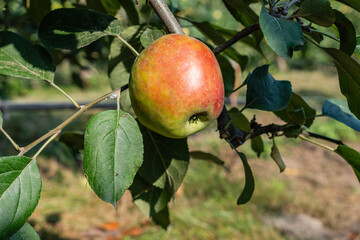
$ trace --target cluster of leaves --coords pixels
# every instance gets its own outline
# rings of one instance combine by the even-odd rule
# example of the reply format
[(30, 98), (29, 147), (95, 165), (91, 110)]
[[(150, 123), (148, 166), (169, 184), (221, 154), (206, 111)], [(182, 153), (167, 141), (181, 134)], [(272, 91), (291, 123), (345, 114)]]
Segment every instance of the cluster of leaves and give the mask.
[[(38, 36), (43, 46), (33, 44), (17, 34), (9, 31), (0, 31), (0, 74), (36, 80), (44, 80), (64, 93), (54, 82), (54, 77), (56, 68), (47, 49), (54, 48), (64, 50), (77, 51), (104, 37), (110, 39), (108, 69), (109, 77), (114, 93), (121, 94), (118, 109), (101, 112), (93, 116), (88, 123), (84, 134), (68, 133), (63, 141), (78, 139), (74, 148), (83, 149), (83, 168), (91, 187), (101, 199), (117, 207), (117, 203), (125, 191), (129, 189), (137, 206), (158, 224), (165, 228), (170, 224), (168, 204), (182, 182), (188, 169), (190, 157), (208, 160), (221, 165), (225, 162), (210, 154), (197, 151), (189, 152), (186, 139), (175, 140), (158, 135), (141, 125), (131, 114), (131, 103), (125, 87), (129, 80), (131, 67), (136, 57), (128, 47), (141, 50), (166, 32), (161, 29), (157, 29), (148, 24), (142, 24), (134, 1), (124, 0), (100, 0), (87, 2), (87, 8), (62, 8), (48, 12), (47, 1), (30, 1), (30, 6), (35, 6), (45, 14), (40, 23)], [(358, 131), (360, 127), (360, 77), (359, 64), (350, 56), (355, 52), (357, 39), (353, 25), (341, 12), (332, 9), (328, 0), (277, 1), (223, 0), (224, 4), (232, 16), (247, 29), (254, 25), (253, 31), (240, 39), (262, 55), (260, 44), (264, 37), (276, 54), (286, 59), (290, 59), (295, 51), (302, 47), (305, 39), (314, 44), (332, 58), (338, 71), (341, 90), (349, 104), (333, 100), (326, 101), (322, 109), (322, 114), (336, 119)], [(227, 125), (233, 124), (245, 134), (245, 140), (250, 139), (252, 147), (259, 157), (264, 148), (260, 134), (267, 133), (273, 138), (277, 136), (294, 137), (303, 136), (302, 132), (311, 126), (317, 113), (300, 96), (292, 92), (290, 81), (277, 81), (270, 75), (268, 64), (256, 68), (249, 74), (240, 87), (246, 87), (246, 104), (241, 110), (234, 108), (228, 112), (232, 120)], [(36, 162), (37, 153), (31, 158), (22, 156), (33, 144), (20, 149), (19, 156), (0, 157), (0, 238), (14, 238), (37, 235), (26, 221), (37, 205), (41, 189), (41, 178)], [(217, 57), (222, 69), (227, 96), (233, 93), (235, 74), (231, 66), (230, 59), (238, 63), (244, 71), (247, 67), (248, 57), (241, 55), (234, 47), (224, 49)], [(187, 20), (212, 42), (207, 44), (221, 45), (227, 40), (236, 36), (237, 32), (206, 22)], [(250, 121), (241, 113), (248, 108), (273, 112), (284, 121), (284, 125), (261, 126), (254, 120)], [(232, 146), (238, 154), (244, 166), (245, 174), (245, 186), (238, 199), (238, 204), (245, 204), (251, 197), (255, 186), (252, 172), (245, 155)], [(339, 145), (334, 151), (345, 159), (353, 168), (360, 182), (360, 153), (344, 145)], [(337, 27), (340, 41), (339, 49), (322, 47), (321, 44), (324, 34), (312, 26)], [(274, 141), (271, 155), (282, 172), (286, 168)], [(128, 20), (127, 28), (123, 28), (124, 24), (114, 16), (121, 6), (127, 14)], [(360, 12), (360, 7), (357, 0), (344, 0), (340, 1)], [(66, 122), (42, 139), (52, 136), (51, 141), (68, 122)], [(263, 5), (259, 15), (248, 5), (257, 3)], [(2, 118), (0, 114), (0, 129), (5, 133), (2, 127)], [(83, 112), (85, 108), (81, 108), (75, 116)], [(304, 21), (308, 21), (310, 25), (304, 25)]]

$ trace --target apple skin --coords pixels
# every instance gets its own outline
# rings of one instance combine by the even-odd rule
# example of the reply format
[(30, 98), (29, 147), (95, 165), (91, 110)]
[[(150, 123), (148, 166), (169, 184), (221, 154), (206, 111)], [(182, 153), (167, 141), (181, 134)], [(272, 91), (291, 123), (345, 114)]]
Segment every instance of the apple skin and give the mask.
[(131, 71), (131, 77), (129, 83), (129, 89), (132, 106), (139, 121), (145, 126), (153, 131), (170, 138), (184, 138), (203, 129), (212, 123), (219, 115), (222, 110), (224, 103), (224, 86), (220, 67), (215, 56), (209, 48), (200, 41), (189, 36), (177, 34), (169, 34), (159, 38), (141, 52), (134, 64)]

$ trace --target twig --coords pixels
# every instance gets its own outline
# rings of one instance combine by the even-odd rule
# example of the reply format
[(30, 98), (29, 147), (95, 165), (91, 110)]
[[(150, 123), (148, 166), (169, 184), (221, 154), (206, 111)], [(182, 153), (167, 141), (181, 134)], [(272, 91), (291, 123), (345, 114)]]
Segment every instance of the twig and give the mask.
[(307, 134), (311, 137), (312, 137), (328, 141), (334, 143), (338, 145), (344, 145), (344, 143), (340, 140), (333, 139), (322, 135), (306, 131)]
[(244, 38), (258, 30), (260, 30), (260, 26), (259, 23), (255, 23), (245, 28), (239, 32), (230, 39), (214, 49), (213, 52), (216, 56), (217, 55), (223, 51), (230, 47), (241, 39)]
[(32, 159), (36, 159), (38, 156), (48, 144), (60, 134), (61, 130), (59, 130), (53, 134), (41, 147), (32, 158)]
[(331, 151), (335, 151), (334, 149), (326, 145), (320, 143), (308, 138), (307, 137), (303, 135), (299, 135), (300, 140), (301, 139), (309, 142), (324, 148)]
[(136, 57), (140, 56), (139, 55), (139, 53), (125, 40), (119, 35), (116, 35), (116, 37), (126, 45), (132, 52), (135, 56)]
[(296, 4), (296, 3), (300, 1), (301, 0), (292, 0), (292, 1), (285, 5), (283, 9), (284, 14), (286, 15), (291, 7)]
[(55, 88), (68, 98), (75, 106), (76, 108), (80, 109), (80, 107), (78, 103), (73, 99), (62, 89), (53, 82), (51, 81), (49, 81), (50, 85)]
[[(113, 94), (118, 92), (116, 91), (119, 91), (119, 89), (117, 89), (113, 91), (108, 93), (86, 105), (81, 107), (78, 111), (67, 119), (62, 123), (56, 127), (33, 142), (26, 146), (22, 148), (18, 156), (22, 156), (23, 155), (31, 149), (38, 144), (56, 133), (60, 130), (61, 130), (71, 122), (83, 113), (88, 109), (104, 100), (112, 95)], [(123, 91), (128, 88), (128, 85), (126, 85), (122, 87), (121, 86), (120, 91), (122, 91)]]
[(0, 130), (11, 143), (14, 147), (16, 150), (20, 151), (20, 148), (19, 147), (15, 142), (7, 133), (3, 128), (0, 128)]

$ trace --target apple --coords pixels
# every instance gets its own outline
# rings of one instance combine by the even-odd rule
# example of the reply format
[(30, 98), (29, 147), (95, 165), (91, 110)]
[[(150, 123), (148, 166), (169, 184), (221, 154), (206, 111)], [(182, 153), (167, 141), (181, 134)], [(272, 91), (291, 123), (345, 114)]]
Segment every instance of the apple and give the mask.
[(215, 56), (209, 48), (202, 42), (189, 36), (177, 34), (169, 34), (159, 38), (146, 48), (141, 53), (135, 61), (131, 71), (131, 77), (129, 83), (129, 89), (132, 106), (139, 121), (145, 126), (153, 131), (170, 138), (184, 138), (203, 129), (212, 123), (219, 115), (222, 110), (224, 103), (224, 86), (220, 67)]

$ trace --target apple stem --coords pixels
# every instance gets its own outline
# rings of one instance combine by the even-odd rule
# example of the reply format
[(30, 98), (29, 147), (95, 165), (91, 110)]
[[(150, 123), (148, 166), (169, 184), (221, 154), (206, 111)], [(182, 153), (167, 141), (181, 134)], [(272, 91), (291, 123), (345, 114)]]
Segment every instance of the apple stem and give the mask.
[(133, 53), (137, 58), (139, 55), (139, 53), (125, 40), (119, 35), (116, 35), (116, 37), (124, 43)]

